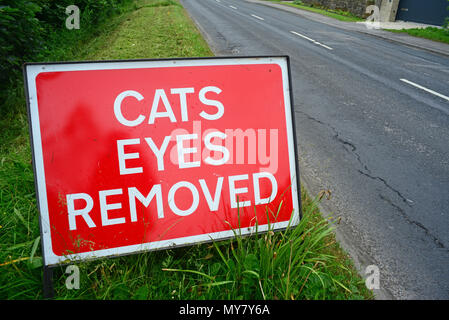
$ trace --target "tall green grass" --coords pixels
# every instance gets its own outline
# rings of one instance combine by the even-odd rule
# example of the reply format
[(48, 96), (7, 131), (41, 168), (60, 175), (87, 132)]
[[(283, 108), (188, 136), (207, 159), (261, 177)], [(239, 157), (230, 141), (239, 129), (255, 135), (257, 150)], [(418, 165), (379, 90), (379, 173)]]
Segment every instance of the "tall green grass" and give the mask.
[(446, 28), (427, 27), (426, 28), (422, 28), (404, 29), (400, 30), (384, 29), (391, 32), (400, 33), (406, 33), (413, 36), (427, 39), (444, 43), (449, 44), (449, 28), (445, 27)]
[(343, 276), (337, 275), (336, 271), (347, 272), (347, 267), (340, 263), (335, 256), (326, 253), (324, 249), (330, 245), (327, 241), (333, 232), (327, 221), (323, 219), (312, 221), (316, 212), (318, 201), (314, 200), (307, 205), (300, 223), (295, 227), (290, 226), (285, 231), (273, 232), (271, 227), (264, 233), (257, 232), (250, 237), (242, 237), (239, 229), (234, 231), (235, 239), (228, 241), (213, 244), (213, 250), (207, 257), (213, 260), (202, 268), (188, 269), (165, 268), (161, 270), (171, 273), (176, 272), (193, 283), (192, 289), (201, 290), (206, 297), (218, 299), (258, 299), (262, 300), (285, 299), (320, 299), (339, 298), (344, 299), (354, 295)]

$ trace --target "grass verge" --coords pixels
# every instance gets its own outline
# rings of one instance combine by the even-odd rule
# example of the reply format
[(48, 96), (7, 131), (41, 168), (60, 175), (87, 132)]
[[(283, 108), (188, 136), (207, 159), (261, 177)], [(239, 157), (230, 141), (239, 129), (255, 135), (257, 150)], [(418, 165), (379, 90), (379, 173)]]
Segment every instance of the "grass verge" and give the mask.
[(413, 36), (418, 37), (449, 44), (449, 29), (445, 28), (445, 29), (433, 27), (426, 27), (428, 28), (423, 28), (403, 29), (401, 30), (383, 29), (391, 32), (400, 33), (406, 33)]
[(349, 12), (342, 10), (335, 10), (329, 9), (315, 5), (310, 5), (298, 2), (285, 2), (281, 0), (269, 0), (267, 1), (282, 3), (280, 4), (286, 5), (313, 12), (327, 16), (341, 21), (350, 22), (363, 21), (363, 19), (354, 15)]
[[(304, 216), (299, 227), (282, 232), (259, 234), (249, 237), (174, 249), (79, 263), (81, 281), (79, 290), (66, 290), (65, 266), (56, 267), (54, 277), (56, 299), (371, 299), (372, 295), (354, 268), (349, 258), (341, 249), (335, 240), (329, 221), (322, 218), (317, 208), (318, 200), (311, 200), (303, 190), (302, 195)], [(18, 86), (8, 103), (15, 103), (14, 113), (2, 116), (2, 124), (0, 152), (0, 299), (42, 299), (42, 260), (40, 256), (40, 236), (26, 114), (22, 87)], [(113, 59), (212, 56), (212, 53), (194, 25), (177, 1), (157, 0), (135, 0), (128, 9), (93, 31), (95, 35), (74, 50), (69, 50), (65, 60)]]

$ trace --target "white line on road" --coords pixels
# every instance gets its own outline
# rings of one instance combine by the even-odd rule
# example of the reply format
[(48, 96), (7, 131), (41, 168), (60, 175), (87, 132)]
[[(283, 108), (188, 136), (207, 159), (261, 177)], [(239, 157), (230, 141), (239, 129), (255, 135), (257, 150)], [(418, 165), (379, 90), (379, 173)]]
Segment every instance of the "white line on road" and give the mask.
[(262, 18), (256, 15), (252, 14), (251, 15), (251, 16), (258, 19), (263, 21), (265, 19), (263, 18)]
[(294, 31), (289, 31), (292, 33), (303, 38), (315, 43), (316, 41), (306, 36), (301, 34)]
[(299, 33), (294, 31), (290, 31), (291, 33), (303, 38), (307, 40), (312, 42), (313, 43), (321, 46), (329, 50), (333, 50), (334, 49), (317, 41), (313, 39)]
[(317, 44), (318, 44), (323, 47), (329, 50), (333, 50), (334, 49), (326, 45), (322, 44), (318, 42)]
[(228, 6), (231, 8), (237, 10), (237, 7), (230, 5)]
[(449, 101), (449, 97), (446, 96), (437, 92), (422, 86), (406, 79), (399, 79), (402, 81), (420, 89), (437, 96), (448, 101)]

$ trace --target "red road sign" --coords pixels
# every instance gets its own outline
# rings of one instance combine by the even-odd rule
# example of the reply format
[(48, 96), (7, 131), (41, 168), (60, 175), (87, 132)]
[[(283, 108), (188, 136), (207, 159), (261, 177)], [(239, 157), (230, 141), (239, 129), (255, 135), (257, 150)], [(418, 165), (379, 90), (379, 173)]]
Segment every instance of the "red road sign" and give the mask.
[(299, 184), (287, 56), (286, 57), (219, 58), (27, 64), (25, 69), (33, 154), (45, 265), (54, 265), (70, 259), (83, 259), (131, 253), (232, 237), (237, 227), (244, 234), (268, 230), (268, 218), (274, 231), (298, 223), (300, 213)]

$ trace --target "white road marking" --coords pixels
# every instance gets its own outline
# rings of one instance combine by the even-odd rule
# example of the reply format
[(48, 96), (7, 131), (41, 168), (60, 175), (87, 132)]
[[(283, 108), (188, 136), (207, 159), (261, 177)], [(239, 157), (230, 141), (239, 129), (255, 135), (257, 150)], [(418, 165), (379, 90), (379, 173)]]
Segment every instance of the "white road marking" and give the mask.
[(316, 41), (306, 36), (301, 34), (294, 31), (289, 31), (292, 33), (303, 38), (308, 40), (312, 42), (316, 42)]
[(334, 49), (317, 41), (304, 35), (294, 31), (290, 31), (291, 33), (303, 38), (313, 43), (321, 46), (329, 50), (333, 50)]
[(237, 10), (237, 7), (230, 5), (229, 7), (233, 9)]
[(265, 19), (263, 18), (262, 18), (256, 15), (252, 14), (251, 15), (251, 16), (258, 19), (263, 21)]
[(326, 45), (320, 43), (316, 43), (318, 44), (329, 50), (333, 50), (334, 49)]
[(399, 79), (402, 81), (415, 87), (420, 89), (437, 96), (448, 101), (449, 101), (449, 97), (446, 96), (437, 92), (422, 86), (406, 79)]

